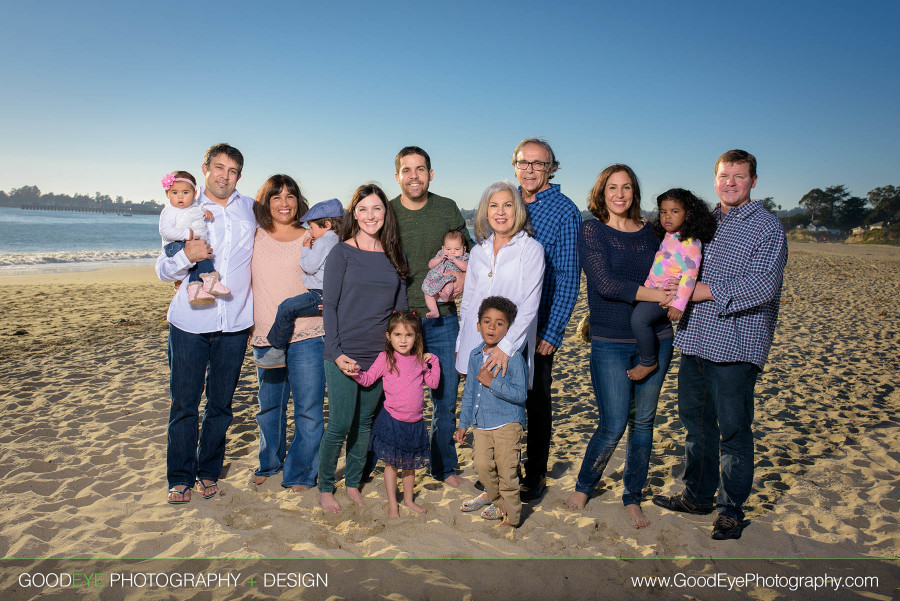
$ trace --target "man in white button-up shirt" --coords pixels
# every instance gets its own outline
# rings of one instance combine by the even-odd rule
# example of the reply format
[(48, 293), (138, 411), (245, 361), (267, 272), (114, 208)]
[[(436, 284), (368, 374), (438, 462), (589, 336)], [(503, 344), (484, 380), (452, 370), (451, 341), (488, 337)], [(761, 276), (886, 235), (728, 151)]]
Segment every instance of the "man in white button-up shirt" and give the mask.
[[(183, 280), (192, 264), (211, 256), (223, 284), (230, 288), (232, 294), (218, 297), (215, 303), (199, 306), (189, 304), (185, 285), (179, 288), (169, 307), (167, 318), (170, 324), (168, 346), (171, 403), (167, 441), (168, 502), (174, 504), (188, 503), (194, 482), (205, 499), (218, 493), (216, 482), (221, 472), (224, 460), (226, 432), (232, 420), (232, 399), (246, 351), (249, 329), (253, 325), (252, 295), (250, 287), (250, 267), (256, 223), (253, 211), (254, 198), (240, 195), (235, 189), (243, 166), (243, 156), (238, 150), (226, 144), (218, 144), (208, 149), (202, 169), (206, 184), (199, 189), (199, 205), (213, 214), (213, 221), (209, 225), (209, 241), (187, 240), (184, 250), (171, 257), (162, 254), (156, 261), (156, 273), (163, 282)], [(207, 400), (198, 443), (197, 426), (200, 402), (205, 387)]]

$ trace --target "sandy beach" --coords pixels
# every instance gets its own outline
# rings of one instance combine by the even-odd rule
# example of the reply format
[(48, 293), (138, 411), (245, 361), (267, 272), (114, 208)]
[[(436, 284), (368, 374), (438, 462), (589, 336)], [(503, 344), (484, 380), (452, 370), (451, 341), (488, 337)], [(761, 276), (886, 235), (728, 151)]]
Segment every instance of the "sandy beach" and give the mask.
[[(554, 434), (547, 494), (524, 510), (522, 526), (513, 532), (459, 510), (460, 502), (476, 493), (471, 484), (459, 490), (444, 486), (419, 471), (416, 482), (417, 501), (429, 510), (425, 517), (402, 509), (400, 519), (388, 519), (381, 476), (363, 488), (364, 508), (351, 507), (339, 488), (344, 513), (328, 515), (318, 507), (315, 491), (295, 494), (281, 488), (279, 476), (256, 488), (250, 481), (257, 453), (256, 373), (248, 358), (236, 392), (220, 496), (205, 501), (198, 493), (187, 506), (166, 505), (165, 450), (169, 402), (165, 312), (173, 290), (156, 279), (152, 267), (120, 268), (88, 272), (0, 278), (0, 395), (4, 420), (0, 444), (0, 556), (8, 558), (70, 557), (291, 558), (666, 558), (676, 557), (893, 558), (900, 556), (900, 392), (897, 385), (900, 362), (900, 248), (830, 244), (792, 244), (786, 273), (779, 325), (768, 366), (756, 385), (756, 467), (754, 489), (746, 507), (750, 524), (739, 541), (711, 541), (711, 517), (664, 513), (647, 501), (643, 507), (652, 525), (637, 531), (627, 521), (620, 501), (623, 449), (617, 450), (599, 490), (584, 511), (570, 511), (562, 502), (571, 490), (597, 416), (588, 374), (588, 348), (575, 338), (575, 327), (586, 312), (583, 292), (555, 364)], [(684, 436), (676, 409), (677, 353), (661, 396), (649, 479), (651, 493), (680, 491)], [(471, 446), (459, 449), (463, 477), (475, 482)]]

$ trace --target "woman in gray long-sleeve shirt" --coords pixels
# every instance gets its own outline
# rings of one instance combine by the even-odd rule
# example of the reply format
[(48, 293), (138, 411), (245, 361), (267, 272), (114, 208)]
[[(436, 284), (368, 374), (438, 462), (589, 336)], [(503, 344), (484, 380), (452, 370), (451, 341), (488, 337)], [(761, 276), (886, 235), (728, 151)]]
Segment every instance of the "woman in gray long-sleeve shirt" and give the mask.
[(325, 332), (325, 372), (329, 403), (329, 420), (320, 446), (318, 483), (320, 504), (326, 511), (337, 513), (342, 509), (334, 494), (334, 476), (341, 447), (347, 441), (345, 484), (348, 496), (358, 504), (362, 504), (359, 490), (374, 412), (382, 394), (381, 381), (369, 387), (361, 387), (352, 377), (357, 371), (368, 369), (384, 346), (387, 321), (393, 312), (407, 308), (406, 283), (408, 267), (401, 250), (396, 219), (383, 191), (375, 184), (366, 184), (356, 190), (343, 221), (340, 243), (329, 254), (325, 269), (323, 293), (323, 312)]

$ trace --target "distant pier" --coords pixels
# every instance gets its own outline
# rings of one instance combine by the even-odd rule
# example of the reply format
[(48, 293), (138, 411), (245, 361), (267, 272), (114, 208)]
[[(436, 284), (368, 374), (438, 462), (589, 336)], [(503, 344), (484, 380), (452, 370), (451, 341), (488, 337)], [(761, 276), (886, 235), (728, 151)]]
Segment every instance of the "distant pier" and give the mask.
[(142, 208), (100, 207), (88, 207), (57, 205), (35, 205), (21, 205), (20, 208), (24, 210), (56, 211), (71, 212), (81, 212), (107, 214), (112, 213), (124, 216), (139, 215), (159, 215), (160, 211), (152, 209)]

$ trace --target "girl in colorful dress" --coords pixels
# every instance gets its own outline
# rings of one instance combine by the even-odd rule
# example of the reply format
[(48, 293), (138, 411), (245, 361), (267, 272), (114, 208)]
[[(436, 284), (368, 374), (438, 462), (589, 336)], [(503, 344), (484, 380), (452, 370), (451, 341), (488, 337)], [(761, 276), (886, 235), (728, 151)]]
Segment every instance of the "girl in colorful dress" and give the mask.
[(427, 466), (430, 454), (429, 443), (423, 415), (424, 407), (423, 383), (430, 388), (436, 387), (440, 378), (440, 367), (437, 357), (429, 353), (423, 354), (423, 343), (418, 316), (408, 310), (393, 313), (388, 322), (385, 347), (368, 370), (358, 372), (353, 378), (363, 387), (369, 387), (382, 377), (385, 397), (383, 410), (379, 412), (373, 424), (370, 446), (377, 458), (386, 463), (384, 474), (389, 516), (399, 518), (399, 507), (396, 494), (398, 471), (402, 471), (403, 505), (419, 513), (426, 514), (426, 509), (413, 501), (415, 469)]
[(663, 289), (670, 280), (678, 283), (677, 292), (666, 308), (654, 302), (638, 302), (631, 315), (631, 329), (636, 340), (640, 356), (639, 364), (626, 372), (628, 377), (636, 381), (642, 380), (657, 368), (657, 347), (656, 324), (665, 319), (678, 322), (689, 301), (699, 275), (702, 256), (702, 244), (711, 241), (716, 229), (715, 218), (705, 203), (687, 189), (673, 188), (657, 197), (658, 218), (654, 225), (658, 235), (663, 237), (650, 272), (644, 284), (645, 287)]

